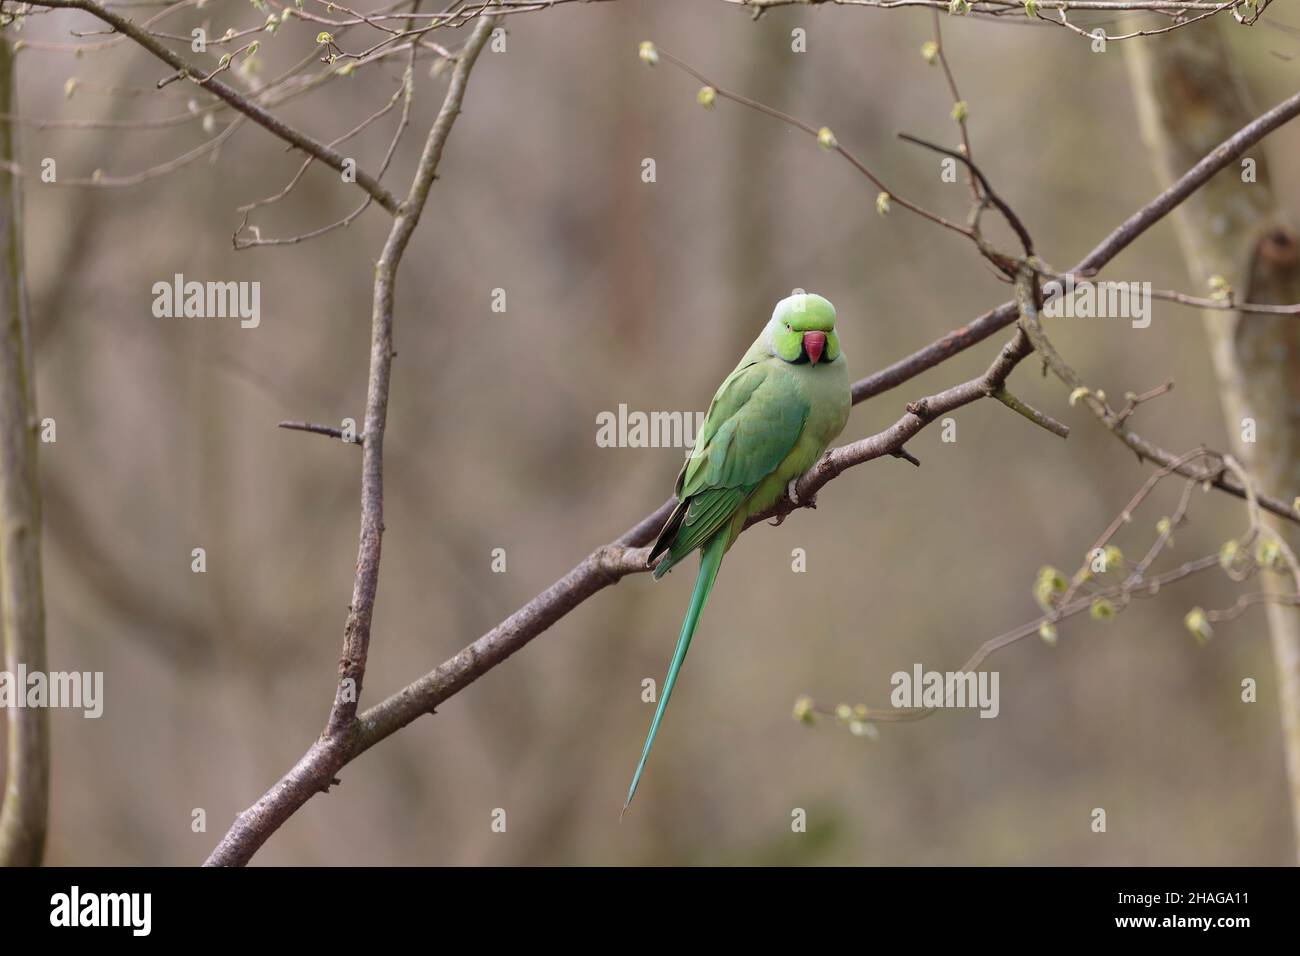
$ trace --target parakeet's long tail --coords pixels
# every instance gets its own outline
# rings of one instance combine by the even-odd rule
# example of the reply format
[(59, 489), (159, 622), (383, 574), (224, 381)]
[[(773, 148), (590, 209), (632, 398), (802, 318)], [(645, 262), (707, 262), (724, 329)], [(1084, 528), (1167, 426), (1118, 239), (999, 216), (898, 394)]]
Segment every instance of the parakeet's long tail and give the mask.
[(729, 527), (725, 524), (701, 549), (701, 565), (679, 637), (640, 759), (630, 786), (624, 808), (625, 813), (633, 798), (645, 767), (646, 762), (702, 612), (713, 586), (726, 549)]

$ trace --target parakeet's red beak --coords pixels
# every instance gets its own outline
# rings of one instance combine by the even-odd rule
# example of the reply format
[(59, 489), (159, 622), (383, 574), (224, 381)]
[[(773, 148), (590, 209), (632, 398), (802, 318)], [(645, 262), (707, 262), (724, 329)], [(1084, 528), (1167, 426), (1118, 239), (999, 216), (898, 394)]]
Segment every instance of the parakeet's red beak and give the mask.
[(827, 340), (825, 331), (810, 331), (804, 333), (802, 343), (811, 364), (816, 365), (822, 356)]

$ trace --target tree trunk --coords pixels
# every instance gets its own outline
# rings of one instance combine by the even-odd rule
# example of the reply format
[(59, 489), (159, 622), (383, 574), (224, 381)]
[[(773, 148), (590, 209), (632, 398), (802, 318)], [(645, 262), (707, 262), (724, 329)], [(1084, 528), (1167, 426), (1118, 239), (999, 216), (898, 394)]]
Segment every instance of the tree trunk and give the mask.
[[(1292, 316), (1204, 310), (1203, 319), (1234, 451), (1262, 488), (1288, 499), (1300, 492), (1300, 320)], [(1165, 185), (1256, 114), (1217, 25), (1208, 23), (1123, 45), (1132, 78), (1142, 131), (1154, 160), (1158, 176)], [(1239, 302), (1276, 304), (1300, 302), (1300, 247), (1273, 193), (1262, 147), (1252, 150), (1254, 182), (1248, 163), (1224, 170), (1172, 214), (1193, 284), (1192, 294), (1206, 295), (1211, 276), (1226, 278)], [(1266, 611), (1275, 660), (1289, 794), (1295, 832), (1300, 838), (1300, 608), (1269, 604)], [(1288, 589), (1283, 576), (1265, 572), (1264, 588), (1280, 593)], [(1272, 518), (1272, 525), (1294, 545), (1297, 539), (1281, 521)], [(1254, 420), (1255, 440), (1250, 440), (1248, 418)]]
[[(0, 328), (0, 623), (3, 629), (5, 668), (16, 678), (21, 665), (29, 672), (46, 670), (44, 609), (40, 555), (41, 520), (37, 468), (37, 428), (22, 254), (21, 177), (0, 169)], [(49, 749), (48, 710), (34, 707), (8, 709), (6, 785), (0, 812), (0, 865), (38, 865), (42, 860), (48, 815)], [(14, 51), (7, 37), (0, 37), (0, 112), (14, 115)], [(10, 163), (17, 162), (16, 125), (0, 120), (0, 158)]]

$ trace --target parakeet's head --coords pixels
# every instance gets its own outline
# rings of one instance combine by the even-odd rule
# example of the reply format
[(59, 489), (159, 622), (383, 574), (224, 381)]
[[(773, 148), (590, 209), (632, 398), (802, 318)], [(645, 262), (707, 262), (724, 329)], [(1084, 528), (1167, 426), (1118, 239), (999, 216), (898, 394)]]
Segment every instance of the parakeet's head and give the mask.
[(827, 299), (813, 293), (798, 293), (779, 301), (767, 328), (768, 343), (771, 354), (793, 364), (810, 363), (815, 366), (820, 362), (829, 363), (839, 360), (841, 353), (840, 344), (835, 331), (835, 309)]

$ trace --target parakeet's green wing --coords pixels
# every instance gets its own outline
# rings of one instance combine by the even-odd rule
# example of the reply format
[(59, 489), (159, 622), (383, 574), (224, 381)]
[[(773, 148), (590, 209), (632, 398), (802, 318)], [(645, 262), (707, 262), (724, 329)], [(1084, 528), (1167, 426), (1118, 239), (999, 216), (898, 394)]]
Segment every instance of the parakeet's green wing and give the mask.
[(657, 578), (697, 547), (703, 546), (700, 571), (638, 765), (633, 776), (624, 810), (631, 803), (694, 633), (730, 540), (726, 525), (753, 490), (785, 459), (800, 437), (810, 410), (806, 401), (780, 375), (780, 369), (763, 361), (738, 367), (717, 392), (696, 445), (698, 450), (684, 467), (677, 493), (683, 501), (667, 524), (651, 554), (667, 553), (654, 572)]
[(713, 399), (692, 453), (679, 475), (677, 493), (682, 503), (666, 524), (648, 559), (652, 563), (667, 551), (667, 556), (655, 569), (657, 578), (709, 539), (727, 521), (758, 484), (777, 467), (798, 441), (809, 411), (808, 403), (792, 395), (787, 383), (780, 380), (781, 369), (768, 361), (740, 365), (724, 382)]

